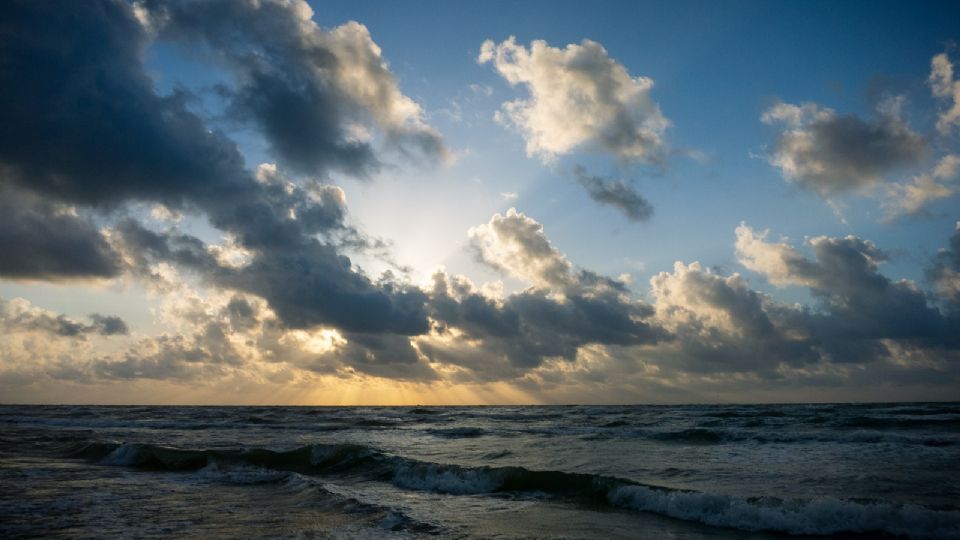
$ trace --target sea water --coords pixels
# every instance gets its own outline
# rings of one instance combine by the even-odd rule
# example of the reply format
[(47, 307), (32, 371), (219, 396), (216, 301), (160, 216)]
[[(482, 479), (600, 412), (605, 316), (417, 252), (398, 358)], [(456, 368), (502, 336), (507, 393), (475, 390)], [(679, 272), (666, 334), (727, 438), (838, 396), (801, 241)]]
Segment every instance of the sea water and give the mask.
[(630, 406), (386, 407), (290, 407), (0, 406), (0, 537), (176, 537), (617, 538), (774, 538), (786, 535), (815, 535), (836, 538), (960, 538), (960, 403), (871, 404)]

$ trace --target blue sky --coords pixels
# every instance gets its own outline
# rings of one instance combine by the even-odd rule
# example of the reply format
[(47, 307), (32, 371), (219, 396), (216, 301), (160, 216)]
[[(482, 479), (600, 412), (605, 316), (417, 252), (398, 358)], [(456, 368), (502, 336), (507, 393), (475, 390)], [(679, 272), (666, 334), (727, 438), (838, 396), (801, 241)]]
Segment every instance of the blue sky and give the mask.
[[(472, 4), (417, 2), (397, 10), (374, 3), (360, 5), (348, 2), (316, 4), (316, 21), (331, 27), (348, 20), (361, 20), (377, 39), (405, 91), (422, 103), (453, 146), (471, 150), (455, 173), (486, 180), (490, 192), (513, 191), (521, 195), (515, 204), (537, 218), (575, 262), (611, 273), (634, 271), (622, 262), (624, 242), (636, 246), (626, 258), (643, 262), (647, 270), (636, 275), (641, 280), (680, 259), (732, 267), (733, 229), (742, 221), (797, 239), (824, 234), (859, 234), (892, 249), (908, 251), (910, 262), (890, 261), (890, 271), (916, 280), (922, 276), (915, 261), (941, 246), (956, 219), (949, 204), (940, 205), (933, 218), (883, 224), (875, 204), (847, 199), (846, 225), (821, 200), (790, 185), (762, 159), (773, 131), (759, 121), (762, 111), (778, 100), (794, 103), (813, 101), (846, 113), (869, 115), (880, 93), (907, 93), (911, 124), (918, 130), (932, 132), (935, 107), (925, 83), (932, 55), (956, 46), (951, 3), (843, 2), (770, 3), (758, 2), (703, 3), (609, 2), (597, 7), (578, 2), (554, 2), (547, 9), (537, 2)], [(539, 38), (557, 46), (593, 38), (632, 74), (651, 77), (655, 82), (653, 94), (673, 124), (667, 135), (674, 147), (701, 151), (705, 156), (703, 163), (677, 155), (663, 172), (639, 165), (622, 172), (610, 160), (597, 159), (600, 174), (635, 176), (657, 206), (656, 218), (639, 226), (624, 222), (620, 216), (589, 204), (562, 170), (586, 156), (568, 156), (553, 170), (525, 157), (520, 139), (491, 120), (500, 103), (519, 94), (488, 67), (474, 62), (484, 39), (503, 40), (511, 35), (523, 44)], [(488, 97), (471, 93), (470, 84), (489, 86), (494, 93)], [(456, 122), (440, 112), (457, 106), (464, 121)], [(616, 236), (617, 242), (592, 242), (599, 235)], [(441, 183), (451, 172), (437, 171)]]
[[(35, 102), (49, 112), (34, 139), (6, 127), (2, 195), (24, 210), (0, 224), (0, 236), (20, 263), (0, 267), (2, 382), (16, 399), (194, 401), (361, 402), (589, 401), (599, 390), (615, 401), (878, 399), (952, 395), (958, 384), (956, 261), (958, 129), (948, 115), (958, 98), (958, 58), (957, 5), (949, 2), (491, 2), (312, 2), (312, 19), (301, 2), (228, 3), (216, 1), (101, 2), (97, 8), (72, 7), (84, 22), (49, 38), (25, 39), (35, 21), (56, 18), (45, 5), (11, 7), (10, 47), (16, 56), (3, 81), (34, 89), (48, 76), (130, 130), (123, 136), (179, 151), (156, 162), (122, 155), (123, 137), (90, 146), (94, 129), (52, 105), (74, 98), (65, 91), (8, 99), (2, 119), (23, 122)], [(189, 159), (197, 170), (234, 172), (181, 187), (162, 164), (213, 144), (237, 152), (243, 163), (205, 165), (209, 150)], [(71, 219), (104, 254), (106, 267), (79, 267), (81, 239), (40, 238), (25, 232), (39, 215), (52, 224)], [(270, 202), (276, 227), (303, 229), (297, 239), (254, 242), (265, 222), (238, 220), (232, 209), (263, 203), (283, 184), (287, 195)], [(72, 57), (53, 75), (23, 67), (48, 62), (44, 40), (89, 49), (90, 64)], [(51, 139), (100, 158), (99, 180), (74, 159), (34, 161)], [(86, 83), (113, 61), (110, 78), (135, 81), (136, 106)], [(393, 318), (412, 300), (405, 322), (384, 322), (363, 306), (371, 294), (389, 304)], [(485, 303), (485, 320), (518, 327), (513, 339), (470, 318), (471, 302)], [(342, 283), (325, 270), (329, 253), (350, 258)], [(98, 32), (109, 30), (130, 48), (88, 45)], [(217, 261), (176, 256), (174, 247), (187, 241)], [(357, 169), (344, 165), (350, 144), (370, 152)], [(93, 314), (124, 320), (124, 332), (105, 331)], [(59, 336), (48, 349), (29, 349), (44, 331)], [(229, 317), (242, 304), (256, 323), (243, 324)], [(297, 212), (320, 212), (326, 225), (307, 224)], [(652, 208), (652, 215), (627, 216), (630, 203)], [(583, 87), (596, 89), (593, 103), (576, 100)], [(166, 254), (144, 243), (149, 233), (168, 248)], [(304, 263), (299, 279), (288, 273), (293, 260)], [(331, 284), (331, 297), (308, 284)], [(551, 109), (551, 97), (575, 100)], [(227, 251), (247, 262), (224, 263)], [(761, 318), (763, 332), (744, 322)]]

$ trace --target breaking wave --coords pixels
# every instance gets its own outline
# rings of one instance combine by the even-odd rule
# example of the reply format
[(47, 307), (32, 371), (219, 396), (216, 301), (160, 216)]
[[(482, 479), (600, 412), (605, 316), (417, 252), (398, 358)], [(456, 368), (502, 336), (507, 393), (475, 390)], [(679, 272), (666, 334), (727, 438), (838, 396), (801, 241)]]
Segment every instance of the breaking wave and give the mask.
[[(822, 535), (842, 533), (881, 534), (919, 538), (960, 538), (960, 512), (955, 508), (946, 509), (878, 501), (850, 500), (834, 498), (784, 499), (769, 497), (748, 497), (666, 488), (609, 476), (558, 471), (539, 471), (518, 467), (469, 467), (416, 460), (388, 454), (364, 445), (310, 445), (283, 452), (259, 448), (236, 450), (196, 450), (146, 444), (93, 443), (73, 448), (69, 455), (106, 465), (126, 466), (165, 471), (192, 471), (201, 478), (240, 484), (301, 483), (311, 476), (345, 474), (392, 483), (399, 488), (457, 495), (512, 493), (518, 496), (531, 493), (570, 498), (635, 511), (650, 512), (678, 519), (740, 530)], [(713, 440), (709, 433), (688, 433), (682, 436)]]

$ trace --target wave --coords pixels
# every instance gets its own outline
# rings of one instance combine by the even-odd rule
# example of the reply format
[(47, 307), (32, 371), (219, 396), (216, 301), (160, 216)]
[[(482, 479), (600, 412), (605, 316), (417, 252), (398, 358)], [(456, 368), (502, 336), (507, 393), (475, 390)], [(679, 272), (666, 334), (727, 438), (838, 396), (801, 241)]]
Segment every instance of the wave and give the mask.
[(921, 418), (884, 417), (868, 416), (857, 416), (846, 420), (840, 424), (840, 427), (863, 428), (876, 429), (880, 430), (885, 429), (936, 429), (941, 428), (954, 430), (960, 428), (960, 418), (955, 417), (949, 418), (931, 418), (927, 417)]
[(509, 493), (519, 496), (535, 494), (569, 498), (628, 510), (650, 512), (682, 520), (749, 531), (766, 531), (790, 534), (881, 534), (919, 538), (960, 538), (960, 510), (884, 502), (830, 498), (806, 499), (782, 499), (770, 497), (745, 497), (662, 487), (610, 476), (547, 470), (540, 471), (517, 467), (472, 467), (423, 461), (391, 455), (363, 445), (310, 445), (285, 452), (258, 448), (242, 450), (193, 450), (145, 444), (94, 443), (72, 449), (71, 456), (105, 464), (173, 471), (193, 471), (201, 478), (244, 484), (304, 482), (305, 475), (348, 474), (352, 476), (392, 483), (399, 488), (455, 495), (475, 495)]
[(770, 417), (774, 418), (785, 417), (788, 415), (784, 412), (779, 410), (757, 410), (753, 411), (727, 411), (707, 412), (702, 416), (717, 418), (757, 418)]
[(698, 428), (692, 428), (679, 431), (663, 432), (652, 434), (651, 438), (662, 441), (674, 442), (692, 444), (717, 444), (732, 439), (732, 435), (728, 433)]
[(459, 428), (433, 429), (426, 429), (427, 433), (438, 437), (454, 439), (459, 438), (474, 438), (486, 435), (486, 431), (480, 428), (472, 427), (457, 427)]
[(784, 500), (773, 498), (746, 498), (727, 495), (685, 491), (656, 489), (646, 486), (633, 485), (618, 487), (610, 492), (609, 500), (614, 506), (650, 512), (709, 525), (751, 531), (768, 531), (799, 535), (826, 535), (842, 533), (879, 534), (917, 538), (957, 538), (960, 533), (960, 512), (933, 509), (915, 505), (902, 505), (879, 502), (863, 502), (830, 498)]
[(447, 412), (440, 408), (414, 408), (406, 412), (409, 414), (420, 415), (434, 415), (443, 414)]
[(395, 532), (436, 534), (439, 530), (435, 525), (414, 519), (399, 509), (359, 499), (353, 496), (334, 490), (329, 486), (309, 477), (297, 473), (242, 465), (234, 466), (213, 462), (195, 473), (195, 479), (204, 482), (235, 485), (252, 485), (277, 484), (285, 493), (302, 499), (313, 508), (319, 507), (353, 515), (362, 514), (373, 521), (369, 536), (373, 538), (382, 536), (376, 532), (384, 530)]

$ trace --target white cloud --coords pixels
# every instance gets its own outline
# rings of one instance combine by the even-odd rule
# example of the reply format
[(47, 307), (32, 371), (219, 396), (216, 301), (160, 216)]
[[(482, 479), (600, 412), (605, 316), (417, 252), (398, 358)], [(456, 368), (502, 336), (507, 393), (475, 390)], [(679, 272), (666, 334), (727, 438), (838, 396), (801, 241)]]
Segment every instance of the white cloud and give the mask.
[(931, 63), (931, 72), (928, 80), (934, 95), (948, 102), (948, 108), (940, 114), (937, 123), (937, 130), (944, 135), (948, 135), (954, 125), (960, 125), (960, 80), (954, 80), (953, 66), (948, 57), (944, 52), (933, 57)]
[(313, 33), (319, 33), (327, 47), (338, 59), (333, 66), (336, 76), (332, 79), (344, 95), (349, 96), (369, 112), (388, 137), (403, 144), (419, 146), (427, 153), (437, 153), (446, 161), (452, 157), (443, 144), (439, 133), (425, 122), (423, 110), (419, 104), (401, 92), (387, 62), (383, 59), (380, 48), (373, 40), (366, 26), (352, 21), (335, 28), (327, 34), (322, 34), (310, 20), (312, 12), (304, 2), (307, 22)]
[(631, 77), (624, 66), (608, 56), (607, 51), (598, 43), (588, 40), (561, 48), (551, 47), (544, 41), (533, 41), (529, 48), (517, 44), (515, 38), (511, 37), (498, 45), (489, 39), (483, 43), (477, 62), (490, 63), (512, 85), (522, 84), (529, 90), (529, 97), (504, 103), (496, 119), (518, 129), (525, 139), (527, 154), (548, 160), (579, 148), (607, 151), (623, 162), (661, 163), (665, 154), (664, 132), (670, 124), (650, 95), (654, 80), (644, 76)]
[(470, 244), (479, 260), (495, 268), (527, 281), (534, 285), (547, 288), (560, 287), (573, 282), (572, 266), (565, 256), (549, 242), (541, 224), (511, 207), (505, 215), (497, 214), (492, 217), (489, 222), (469, 229)]
[(718, 286), (743, 293), (748, 290), (744, 281), (738, 273), (728, 276), (719, 276), (706, 269), (697, 261), (687, 265), (680, 261), (676, 261), (672, 272), (661, 272), (650, 279), (651, 295), (655, 300), (654, 304), (659, 322), (672, 331), (685, 327), (702, 325), (705, 331), (709, 329), (719, 329), (730, 334), (737, 331), (736, 321), (732, 319), (729, 307), (717, 301), (711, 290)]
[(952, 196), (956, 192), (956, 188), (948, 183), (956, 178), (960, 169), (960, 156), (949, 154), (941, 159), (931, 172), (917, 175), (909, 182), (893, 184), (888, 187), (884, 204), (889, 218), (896, 217), (903, 214), (917, 214), (929, 203)]
[(766, 242), (769, 230), (757, 232), (742, 222), (735, 230), (736, 239), (735, 244), (736, 256), (739, 262), (752, 271), (765, 275), (770, 282), (776, 286), (799, 285), (810, 285), (809, 281), (799, 280), (792, 269), (791, 262), (802, 259), (801, 255), (796, 252), (785, 240), (777, 243)]

